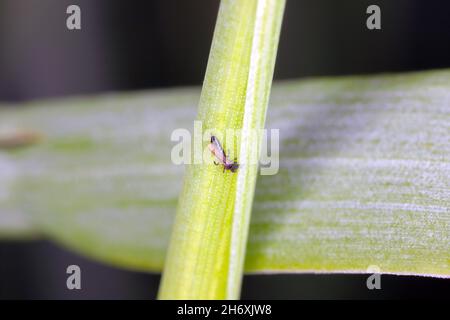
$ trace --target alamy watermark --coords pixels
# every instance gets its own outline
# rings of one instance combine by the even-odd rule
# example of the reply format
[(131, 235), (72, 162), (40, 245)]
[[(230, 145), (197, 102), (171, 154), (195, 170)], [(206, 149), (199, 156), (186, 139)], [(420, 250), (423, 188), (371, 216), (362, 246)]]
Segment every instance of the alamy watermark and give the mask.
[[(173, 163), (177, 165), (186, 164), (207, 164), (216, 165), (221, 162), (216, 159), (223, 160), (230, 159), (238, 164), (240, 168), (250, 165), (260, 165), (260, 175), (274, 175), (278, 173), (279, 167), (279, 129), (253, 129), (249, 130), (227, 129), (223, 130), (215, 129), (209, 129), (203, 130), (203, 126), (201, 121), (194, 121), (194, 126), (193, 135), (188, 129), (180, 128), (174, 130), (171, 135), (171, 141), (178, 142), (173, 147), (171, 153), (171, 159)], [(221, 156), (211, 152), (211, 140), (212, 136), (220, 142), (223, 149), (225, 159), (221, 159)], [(243, 144), (250, 147), (245, 149), (244, 154), (237, 148)]]
[(66, 25), (67, 29), (72, 30), (80, 30), (81, 28), (81, 10), (79, 6), (77, 5), (69, 5), (66, 10), (66, 13), (70, 15), (66, 18)]
[(66, 285), (69, 290), (75, 290), (73, 289), (80, 290), (81, 288), (81, 270), (79, 266), (77, 265), (69, 265), (66, 270), (66, 273), (70, 275), (69, 276), (66, 281)]
[(379, 6), (377, 5), (371, 5), (367, 7), (366, 13), (371, 15), (367, 18), (366, 23), (366, 25), (369, 30), (380, 30), (381, 28), (381, 10)]
[(373, 273), (367, 278), (366, 283), (366, 285), (369, 290), (372, 290), (377, 289), (377, 290), (381, 289), (381, 270), (379, 266), (375, 265), (370, 265), (367, 269), (368, 274), (369, 273)]

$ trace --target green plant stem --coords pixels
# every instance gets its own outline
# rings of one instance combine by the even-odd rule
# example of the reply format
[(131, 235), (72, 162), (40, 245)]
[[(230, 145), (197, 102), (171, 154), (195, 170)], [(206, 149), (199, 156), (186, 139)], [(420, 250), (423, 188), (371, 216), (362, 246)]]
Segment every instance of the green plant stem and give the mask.
[(280, 28), (285, 1), (273, 0), (224, 0), (221, 4), (200, 102), (198, 119), (202, 122), (203, 129), (215, 132), (223, 132), (229, 129), (241, 130), (241, 141), (237, 145), (240, 167), (237, 174), (225, 173), (211, 164), (188, 165), (183, 191), (180, 198), (159, 294), (159, 299), (237, 299), (239, 296), (251, 208), (256, 180), (257, 165), (252, 162), (259, 149), (260, 141), (252, 138), (251, 130), (263, 128), (271, 84)]

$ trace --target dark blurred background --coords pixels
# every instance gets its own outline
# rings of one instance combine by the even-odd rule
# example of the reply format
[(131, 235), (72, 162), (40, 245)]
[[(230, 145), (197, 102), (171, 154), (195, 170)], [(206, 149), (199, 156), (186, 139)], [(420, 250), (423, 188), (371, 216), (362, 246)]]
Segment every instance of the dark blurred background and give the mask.
[[(192, 85), (200, 85), (204, 75), (219, 4), (219, 0), (162, 0), (158, 1), (78, 0), (0, 0), (0, 102), (21, 101), (41, 98), (104, 92)], [(450, 68), (450, 1), (400, 0), (369, 1), (363, 0), (287, 0), (275, 73), (276, 80), (315, 76), (391, 72), (443, 68)], [(109, 299), (132, 298), (155, 298), (160, 276), (120, 270), (88, 260), (46, 241), (31, 242), (0, 242), (0, 298), (56, 299), (101, 298)], [(280, 275), (276, 276), (245, 276), (242, 298), (349, 298), (448, 298), (450, 291), (449, 280), (414, 277), (382, 276), (382, 290), (367, 290), (365, 275)], [(70, 291), (66, 289), (66, 266), (77, 263), (82, 269), (82, 291)], [(66, 9), (72, 3), (81, 7), (81, 30), (69, 31), (66, 27)], [(366, 25), (366, 9), (371, 3), (381, 7), (381, 30), (367, 30)]]

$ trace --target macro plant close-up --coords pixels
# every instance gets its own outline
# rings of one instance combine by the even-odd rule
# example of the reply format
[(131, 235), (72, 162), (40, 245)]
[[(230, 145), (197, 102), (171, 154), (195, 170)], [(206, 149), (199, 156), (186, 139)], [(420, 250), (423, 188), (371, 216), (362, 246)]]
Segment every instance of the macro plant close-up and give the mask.
[(54, 1), (0, 0), (0, 157), (0, 299), (144, 299), (177, 300), (449, 298), (450, 282), (450, 25), (443, 2), (399, 1), (349, 1), (342, 5), (330, 0), (304, 0), (138, 1), (134, 4), (116, 1)]

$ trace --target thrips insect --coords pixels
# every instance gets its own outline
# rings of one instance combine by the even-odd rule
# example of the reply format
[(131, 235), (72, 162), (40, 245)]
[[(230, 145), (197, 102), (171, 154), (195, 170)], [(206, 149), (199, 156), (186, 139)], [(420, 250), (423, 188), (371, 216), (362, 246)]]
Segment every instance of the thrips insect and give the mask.
[(231, 172), (235, 172), (239, 168), (239, 164), (236, 162), (236, 158), (234, 161), (230, 161), (227, 157), (225, 152), (222, 147), (219, 141), (215, 136), (211, 136), (211, 142), (208, 146), (209, 149), (219, 162), (220, 163), (218, 163), (214, 161), (214, 164), (217, 165), (222, 164), (224, 169), (223, 170), (225, 173), (225, 170), (230, 170)]

